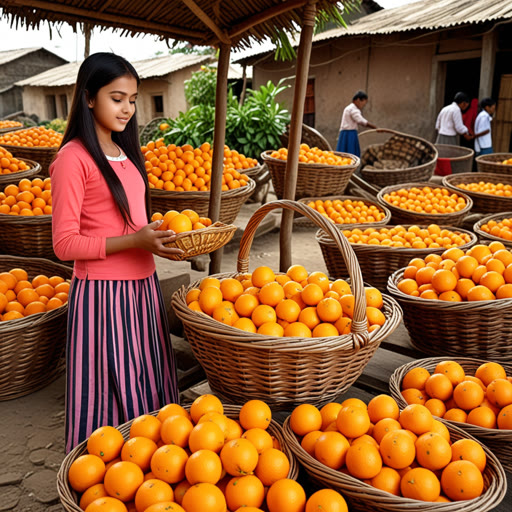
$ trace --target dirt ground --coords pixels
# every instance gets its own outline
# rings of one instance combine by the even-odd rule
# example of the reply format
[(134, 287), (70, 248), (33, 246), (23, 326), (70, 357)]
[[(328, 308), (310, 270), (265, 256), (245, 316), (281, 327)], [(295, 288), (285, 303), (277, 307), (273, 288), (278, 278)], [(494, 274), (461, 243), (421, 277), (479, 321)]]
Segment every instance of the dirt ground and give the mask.
[[(56, 486), (57, 472), (64, 458), (64, 400), (65, 380), (62, 376), (46, 387), (29, 395), (13, 400), (0, 402), (0, 441), (2, 466), (0, 470), (0, 511), (33, 512), (62, 512)], [(311, 270), (326, 270), (319, 247), (314, 238), (315, 228), (298, 227), (294, 231), (293, 251), (295, 263), (301, 263)], [(250, 254), (250, 268), (265, 264), (277, 269), (279, 265), (279, 234), (277, 230), (255, 239)], [(236, 272), (236, 262), (239, 247), (235, 241), (225, 248), (221, 272)], [(206, 275), (207, 271), (200, 272), (190, 270), (190, 264), (182, 261), (179, 268), (189, 272), (192, 281)], [(174, 263), (157, 258), (157, 267), (159, 274), (165, 275)], [(186, 347), (181, 346), (178, 350), (181, 355), (181, 368), (185, 369), (190, 360), (190, 354), (186, 353)], [(241, 214), (242, 219), (248, 218), (255, 209), (256, 205), (245, 205)]]

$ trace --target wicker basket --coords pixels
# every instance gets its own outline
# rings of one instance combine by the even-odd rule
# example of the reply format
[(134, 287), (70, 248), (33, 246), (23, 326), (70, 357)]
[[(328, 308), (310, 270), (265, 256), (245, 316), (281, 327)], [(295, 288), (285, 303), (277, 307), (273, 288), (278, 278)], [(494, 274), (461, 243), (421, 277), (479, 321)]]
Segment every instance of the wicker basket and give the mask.
[(468, 172), (444, 177), (442, 182), (445, 187), (457, 193), (462, 192), (470, 197), (473, 202), (471, 213), (488, 213), (486, 214), (508, 211), (512, 210), (512, 197), (499, 196), (485, 193), (461, 189), (457, 185), (462, 184), (477, 183), (481, 181), (496, 184), (500, 183), (512, 185), (512, 175), (484, 173), (476, 173)]
[[(469, 433), (490, 448), (500, 461), (506, 471), (512, 472), (512, 430), (508, 430), (490, 429), (477, 426), (466, 423), (454, 422), (440, 418), (444, 422), (453, 424)], [(446, 358), (436, 357), (416, 360), (401, 366), (394, 371), (390, 378), (389, 387), (392, 395), (398, 403), (400, 408), (406, 407), (408, 405), (401, 393), (401, 383), (406, 373), (413, 368), (422, 367), (433, 373), (438, 363), (446, 360)], [(466, 373), (470, 375), (474, 375), (480, 365), (485, 363), (485, 360), (461, 357), (457, 357), (456, 360), (463, 368)], [(508, 375), (512, 375), (512, 365), (503, 365)]]
[(479, 236), (482, 241), (498, 241), (504, 244), (504, 245), (512, 248), (512, 241), (501, 238), (485, 232), (481, 228), (483, 225), (492, 220), (498, 222), (504, 219), (508, 218), (512, 218), (512, 209), (511, 211), (498, 213), (499, 214), (490, 215), (483, 218), (474, 224), (473, 231)]
[(8, 185), (14, 183), (18, 183), (21, 179), (28, 178), (32, 178), (41, 171), (41, 166), (37, 162), (30, 160), (22, 159), (30, 168), (26, 170), (7, 174), (0, 174), (0, 192)]
[[(385, 213), (385, 217), (381, 221), (369, 223), (357, 222), (359, 223), (335, 224), (341, 229), (351, 229), (362, 225), (367, 226), (385, 226), (391, 219), (391, 212), (386, 208), (379, 204), (375, 201), (364, 197), (346, 196), (329, 196), (325, 197), (309, 197), (300, 199), (299, 202), (307, 205), (309, 202), (319, 200), (325, 201), (330, 200), (330, 201), (339, 200), (343, 201), (347, 200), (364, 202), (367, 206), (376, 206), (381, 212)], [(304, 217), (299, 217), (298, 219), (301, 225), (307, 225), (314, 226), (315, 224), (310, 220)]]
[[(295, 193), (295, 199), (314, 196), (322, 197), (322, 196), (343, 194), (353, 173), (359, 165), (360, 161), (357, 156), (346, 153), (334, 152), (334, 154), (352, 159), (353, 163), (349, 165), (342, 166), (338, 166), (315, 163), (298, 163), (297, 176), (297, 181)], [(285, 185), (285, 174), (287, 161), (271, 157), (272, 149), (262, 153), (261, 157), (268, 167), (270, 171), (273, 185), (277, 198), (281, 199), (284, 197)]]
[[(70, 486), (68, 480), (69, 469), (72, 463), (80, 456), (87, 453), (87, 441), (84, 441), (73, 449), (64, 459), (57, 475), (57, 490), (63, 507), (66, 511), (73, 512), (84, 512), (77, 503), (79, 502), (77, 493)], [(296, 480), (298, 476), (299, 469), (297, 461), (293, 453), (287, 445), (285, 441), (281, 426), (275, 420), (271, 420), (269, 425), (267, 431), (278, 440), (282, 451), (286, 454), (290, 463), (290, 469), (288, 474), (288, 478)], [(241, 407), (235, 405), (223, 404), (225, 415), (233, 419), (238, 419), (239, 413)], [(126, 441), (129, 437), (129, 431), (133, 420), (132, 420), (117, 427), (121, 432)], [(185, 404), (184, 408), (189, 411), (191, 406)], [(159, 411), (155, 411), (149, 414), (156, 416)]]
[(144, 126), (140, 131), (139, 138), (141, 145), (145, 145), (152, 140), (159, 127), (159, 125), (163, 123), (168, 121), (168, 119), (164, 117), (158, 117), (153, 119)]
[(384, 200), (384, 195), (391, 192), (399, 190), (402, 188), (409, 189), (415, 187), (421, 188), (427, 186), (433, 188), (439, 188), (434, 182), (424, 182), (422, 183), (407, 183), (386, 187), (381, 189), (377, 197), (379, 204), (388, 208), (391, 212), (392, 216), (392, 220), (398, 224), (405, 223), (421, 224), (422, 225), (433, 223), (440, 225), (456, 226), (460, 226), (465, 218), (471, 210), (473, 203), (472, 199), (467, 195), (461, 191), (457, 191), (457, 195), (462, 196), (466, 202), (466, 207), (458, 212), (439, 214), (419, 213), (397, 207)]
[(21, 130), (26, 128), (26, 127), (22, 125), (23, 126), (8, 127), (4, 128), (0, 128), (0, 135), (2, 135), (6, 133)]
[(166, 258), (177, 261), (182, 261), (202, 254), (206, 254), (214, 251), (224, 246), (232, 239), (237, 227), (234, 225), (227, 225), (220, 222), (216, 222), (210, 226), (202, 229), (181, 233), (177, 234), (175, 241), (165, 244), (166, 247), (177, 248), (183, 250), (184, 254), (171, 254)]
[(448, 159), (450, 162), (452, 174), (463, 173), (468, 173), (472, 171), (474, 154), (474, 150), (461, 146), (442, 144), (434, 144), (438, 152), (438, 158)]
[(194, 311), (188, 308), (185, 298), (190, 289), (198, 286), (198, 281), (187, 288), (183, 287), (173, 295), (172, 304), (175, 312), (184, 325), (186, 336), (196, 357), (205, 370), (211, 389), (227, 401), (240, 403), (252, 398), (264, 400), (272, 407), (288, 409), (292, 404), (308, 402), (319, 403), (330, 401), (349, 387), (357, 379), (383, 339), (393, 332), (401, 321), (401, 312), (395, 301), (385, 295), (384, 304), (385, 324), (376, 331), (368, 334), (365, 307), (364, 288), (360, 268), (348, 241), (334, 225), (319, 213), (300, 203), (283, 200), (268, 203), (257, 210), (248, 223), (240, 244), (237, 268), (239, 273), (219, 274), (219, 278), (234, 277), (249, 270), (249, 252), (256, 229), (265, 215), (278, 208), (288, 209), (307, 216), (332, 235), (347, 263), (355, 297), (355, 309), (351, 335), (323, 338), (274, 338), (246, 332), (218, 322), (201, 312)]
[[(165, 213), (166, 211), (173, 210), (194, 209), (202, 218), (208, 215), (210, 196), (210, 191), (164, 191), (157, 189), (151, 189), (151, 193), (152, 213), (157, 212)], [(252, 194), (255, 188), (255, 182), (250, 178), (248, 185), (240, 188), (221, 192), (220, 218), (218, 220), (225, 224), (232, 224), (236, 218), (242, 206)]]
[(477, 171), (480, 172), (492, 173), (501, 174), (512, 174), (512, 165), (502, 164), (503, 161), (512, 158), (512, 153), (494, 153), (490, 154), (477, 156), (475, 160), (477, 165)]
[(422, 352), (434, 356), (442, 355), (456, 357), (462, 354), (471, 357), (508, 362), (512, 362), (512, 352), (510, 348), (510, 339), (512, 339), (512, 299), (503, 299), (486, 301), (460, 302), (452, 302), (409, 296), (398, 290), (397, 284), (402, 277), (404, 269), (400, 269), (389, 277), (387, 290), (400, 304), (404, 313), (404, 323), (409, 333), (412, 345)]
[[(404, 512), (408, 511), (429, 512), (484, 512), (497, 506), (505, 496), (507, 488), (507, 482), (506, 475), (498, 459), (486, 446), (482, 445), (487, 457), (487, 465), (483, 473), (484, 481), (484, 491), (481, 496), (472, 500), (445, 503), (425, 502), (397, 496), (374, 487), (356, 478), (326, 466), (307, 453), (302, 447), (289, 425), (290, 417), (285, 420), (283, 427), (283, 434), (288, 445), (306, 471), (312, 481), (323, 487), (328, 487), (339, 491), (349, 502), (351, 511), (356, 510), (364, 512)], [(451, 424), (447, 424), (451, 439), (455, 441), (461, 439), (472, 438), (468, 433)]]
[[(315, 129), (305, 124), (302, 124), (301, 143), (307, 144), (311, 147), (317, 147), (322, 150), (333, 151), (329, 143), (322, 134)], [(285, 133), (280, 136), (280, 140), (282, 147), (288, 147), (289, 143), (289, 130), (290, 126), (288, 125), (286, 129)]]
[[(0, 359), (1, 363), (0, 382), (0, 400), (9, 400), (28, 394), (47, 385), (64, 372), (65, 367), (63, 359), (66, 340), (66, 324), (67, 304), (45, 313), (36, 314), (17, 320), (0, 322)], [(72, 272), (70, 268), (44, 259), (9, 256), (0, 256), (0, 272), (8, 271), (14, 268), (24, 268), (31, 279), (40, 274), (57, 275), (67, 279), (71, 278)]]
[[(411, 248), (400, 248), (376, 245), (362, 244), (351, 244), (359, 262), (364, 281), (385, 292), (389, 275), (401, 268), (407, 266), (411, 259), (417, 257), (423, 258), (430, 253), (441, 254), (445, 251), (444, 247), (419, 249)], [(343, 260), (339, 258), (339, 254), (336, 245), (331, 237), (320, 229), (316, 234), (316, 239), (321, 249), (330, 277), (335, 278), (344, 278), (347, 274), (347, 269)], [(462, 232), (470, 236), (471, 241), (459, 247), (462, 249), (467, 249), (476, 244), (478, 240), (475, 234), (469, 231), (458, 228), (447, 227), (443, 226), (442, 229), (446, 228), (458, 232)], [(377, 229), (382, 226), (374, 224), (368, 225), (358, 225), (362, 229), (369, 227)], [(390, 229), (395, 226), (385, 226)]]
[[(427, 181), (432, 175), (436, 165), (437, 157), (437, 149), (433, 144), (419, 137), (406, 134), (386, 129), (380, 129), (376, 132), (387, 134), (387, 139), (385, 143), (368, 146), (361, 158), (360, 174), (366, 181), (379, 187), (384, 187), (401, 183)], [(398, 169), (385, 168), (381, 169), (364, 169), (368, 165), (372, 165), (380, 160), (385, 161), (403, 161), (409, 163), (409, 167)]]
[(41, 168), (40, 173), (45, 177), (49, 177), (49, 167), (59, 149), (58, 147), (28, 147), (3, 144), (0, 145), (13, 154), (17, 158), (25, 160), (25, 161), (30, 160), (34, 161), (40, 164)]

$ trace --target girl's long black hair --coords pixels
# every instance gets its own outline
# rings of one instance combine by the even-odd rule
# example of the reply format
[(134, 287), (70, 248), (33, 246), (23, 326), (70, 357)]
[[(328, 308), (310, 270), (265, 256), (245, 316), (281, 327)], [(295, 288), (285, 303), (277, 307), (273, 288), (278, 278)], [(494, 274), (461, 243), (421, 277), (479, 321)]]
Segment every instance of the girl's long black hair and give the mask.
[[(134, 77), (139, 85), (140, 79), (134, 67), (123, 57), (110, 53), (102, 52), (90, 55), (83, 62), (79, 70), (66, 130), (63, 137), (62, 146), (71, 140), (77, 138), (84, 146), (92, 157), (106, 181), (126, 225), (133, 224), (130, 212), (127, 196), (121, 183), (102, 150), (96, 132), (93, 114), (88, 105), (88, 100), (94, 99), (100, 89), (120, 77), (130, 75)], [(143, 158), (140, 148), (137, 119), (135, 112), (122, 132), (112, 132), (112, 139), (124, 152), (137, 168), (142, 177), (145, 184), (145, 202), (148, 222), (150, 217), (150, 199), (149, 186)]]

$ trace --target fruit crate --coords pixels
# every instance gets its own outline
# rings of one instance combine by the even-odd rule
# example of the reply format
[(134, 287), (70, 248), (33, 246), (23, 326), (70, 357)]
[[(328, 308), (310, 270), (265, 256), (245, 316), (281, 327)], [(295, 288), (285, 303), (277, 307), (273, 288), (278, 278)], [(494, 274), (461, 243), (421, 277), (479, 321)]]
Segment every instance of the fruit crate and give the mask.
[(501, 162), (512, 158), (512, 153), (494, 153), (490, 154), (477, 156), (475, 160), (477, 167), (477, 171), (487, 173), (508, 174), (512, 174), (512, 165), (504, 164)]
[(512, 218), (512, 208), (509, 211), (487, 216), (481, 219), (474, 224), (473, 228), (474, 232), (478, 235), (483, 242), (498, 241), (502, 243), (510, 249), (512, 249), (512, 240), (507, 240), (503, 238), (493, 235), (482, 230), (482, 226), (492, 220), (499, 222), (504, 219)]
[[(364, 280), (381, 291), (386, 291), (387, 284), (389, 275), (401, 268), (407, 266), (411, 259), (417, 257), (423, 258), (430, 253), (442, 254), (446, 248), (427, 248), (423, 249), (407, 248), (401, 248), (366, 244), (352, 244), (352, 248), (358, 258)], [(315, 237), (321, 249), (330, 277), (335, 278), (344, 278), (347, 274), (347, 268), (343, 260), (339, 258), (339, 253), (333, 239), (323, 230), (318, 230)], [(478, 239), (474, 233), (460, 228), (440, 226), (441, 229), (449, 229), (455, 232), (468, 234), (471, 241), (460, 246), (464, 251), (477, 243)], [(369, 228), (379, 229), (383, 226), (375, 224), (362, 224), (357, 226), (362, 230)], [(386, 225), (385, 227), (391, 229), (396, 226)], [(410, 225), (404, 225), (406, 229)], [(346, 229), (342, 225), (341, 230)]]
[[(512, 430), (506, 430), (492, 429), (476, 426), (471, 424), (459, 422), (438, 418), (444, 423), (455, 426), (467, 432), (487, 446), (496, 456), (507, 472), (512, 472)], [(432, 358), (418, 359), (397, 368), (390, 377), (389, 386), (391, 394), (397, 402), (400, 408), (404, 408), (408, 405), (401, 393), (401, 384), (404, 377), (407, 372), (414, 368), (421, 367), (433, 373), (438, 363), (446, 361), (445, 357), (436, 357)], [(458, 357), (453, 360), (459, 363), (467, 374), (473, 375), (480, 365), (488, 361), (485, 360), (462, 357)], [(512, 376), (512, 366), (501, 363), (508, 375)]]
[[(66, 317), (68, 308), (67, 303), (60, 307), (44, 313), (39, 313), (15, 320), (0, 322), (0, 359), (2, 363), (2, 371), (0, 375), (0, 400), (9, 400), (23, 396), (44, 387), (62, 374), (65, 370), (64, 356), (66, 340)], [(6, 272), (14, 268), (22, 268), (26, 270), (30, 280), (40, 274), (57, 275), (69, 280), (72, 275), (72, 269), (68, 267), (45, 259), (10, 256), (0, 256), (0, 272)]]
[[(63, 507), (66, 511), (73, 512), (84, 512), (79, 506), (78, 494), (70, 487), (68, 480), (68, 474), (71, 464), (80, 456), (87, 453), (87, 440), (77, 446), (64, 458), (57, 475), (57, 488), (60, 500)], [(271, 420), (267, 430), (278, 441), (282, 451), (286, 454), (290, 463), (288, 478), (296, 480), (298, 476), (299, 469), (297, 461), (293, 453), (287, 445), (285, 441), (281, 426), (275, 420)], [(233, 419), (238, 419), (239, 413), (241, 406), (227, 404), (223, 404), (225, 415)], [(132, 420), (116, 427), (122, 434), (126, 441), (129, 437), (129, 433), (133, 420)], [(154, 411), (148, 414), (157, 416), (159, 411)], [(190, 405), (185, 405), (184, 408), (190, 412)]]
[(330, 401), (352, 385), (362, 372), (382, 341), (394, 331), (401, 321), (401, 311), (394, 299), (384, 295), (384, 314), (387, 320), (381, 328), (369, 334), (367, 329), (365, 293), (361, 273), (357, 259), (347, 240), (332, 223), (316, 211), (298, 202), (282, 200), (268, 203), (257, 210), (249, 221), (241, 241), (236, 273), (219, 274), (212, 276), (218, 278), (235, 277), (248, 271), (250, 248), (258, 225), (267, 214), (276, 209), (287, 209), (307, 216), (335, 239), (342, 257), (346, 259), (355, 299), (354, 316), (351, 334), (323, 338), (273, 337), (250, 333), (221, 323), (201, 312), (190, 310), (185, 298), (189, 290), (198, 286), (199, 282), (180, 289), (172, 296), (172, 305), (178, 318), (182, 321), (187, 338), (196, 357), (204, 369), (212, 391), (232, 403), (240, 403), (252, 398), (264, 400), (275, 409), (287, 409), (293, 404), (308, 402), (319, 403)]
[[(484, 512), (497, 506), (503, 499), (506, 493), (507, 485), (506, 475), (502, 466), (496, 456), (486, 446), (482, 445), (487, 457), (487, 465), (484, 471), (484, 490), (481, 496), (471, 500), (446, 503), (425, 502), (397, 496), (369, 485), (363, 481), (337, 470), (328, 467), (314, 458), (302, 448), (296, 436), (290, 427), (290, 416), (284, 421), (283, 432), (286, 442), (312, 481), (323, 487), (329, 487), (341, 493), (349, 501), (350, 509), (365, 512), (402, 512), (415, 510), (425, 512)], [(467, 438), (473, 439), (471, 435), (452, 424), (446, 424), (452, 440)]]

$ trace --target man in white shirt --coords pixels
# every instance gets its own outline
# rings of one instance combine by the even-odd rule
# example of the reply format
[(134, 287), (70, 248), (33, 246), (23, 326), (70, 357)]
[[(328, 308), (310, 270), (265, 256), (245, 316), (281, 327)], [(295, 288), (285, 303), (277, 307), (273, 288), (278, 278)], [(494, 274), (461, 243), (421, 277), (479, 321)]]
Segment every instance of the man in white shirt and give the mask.
[(491, 125), (492, 117), (496, 109), (496, 101), (491, 98), (484, 98), (480, 103), (481, 111), (478, 115), (475, 121), (475, 125), (474, 129), (475, 133), (474, 138), (474, 145), (476, 156), (493, 153), (491, 130)]
[(462, 117), (462, 112), (468, 108), (469, 104), (469, 98), (465, 93), (459, 92), (455, 95), (453, 103), (444, 107), (440, 112), (437, 118), (436, 125), (436, 129), (438, 133), (435, 143), (440, 144), (458, 145), (458, 134), (469, 140), (473, 138), (469, 133), (468, 128), (464, 125)]
[(351, 103), (344, 109), (341, 122), (339, 138), (337, 144), (336, 151), (340, 152), (344, 152), (360, 156), (360, 149), (358, 135), (358, 126), (360, 125), (375, 129), (377, 127), (363, 117), (361, 112), (368, 100), (368, 95), (362, 91), (358, 91), (354, 96)]

